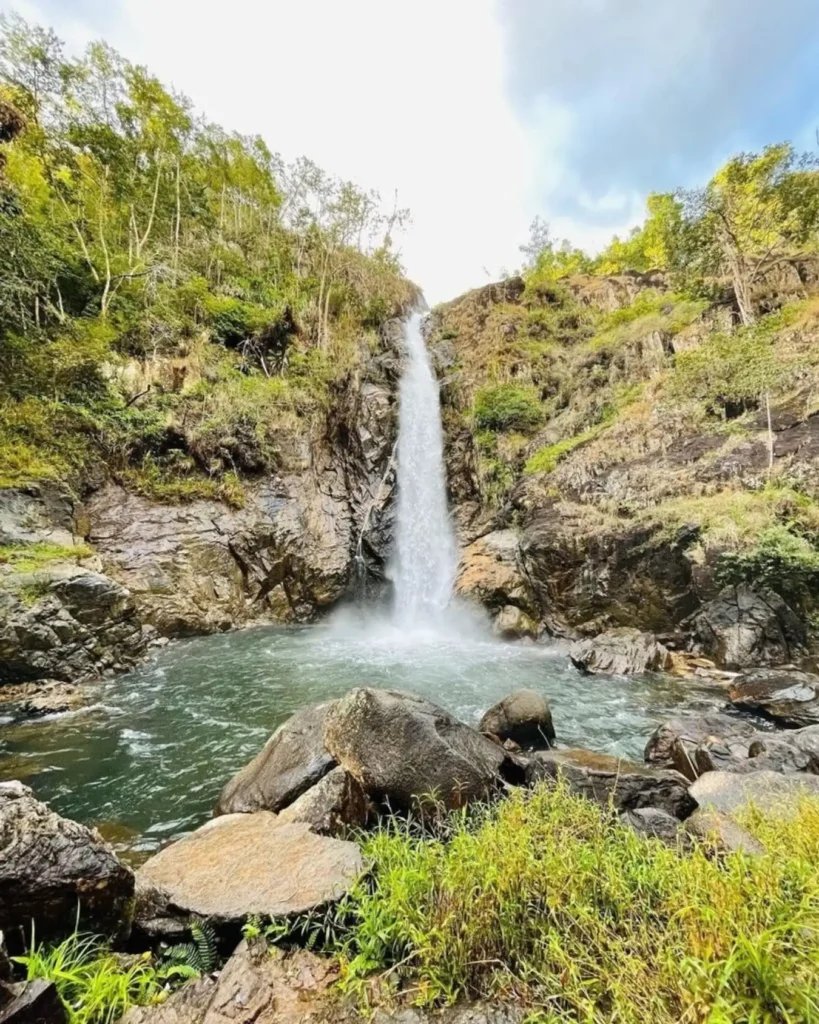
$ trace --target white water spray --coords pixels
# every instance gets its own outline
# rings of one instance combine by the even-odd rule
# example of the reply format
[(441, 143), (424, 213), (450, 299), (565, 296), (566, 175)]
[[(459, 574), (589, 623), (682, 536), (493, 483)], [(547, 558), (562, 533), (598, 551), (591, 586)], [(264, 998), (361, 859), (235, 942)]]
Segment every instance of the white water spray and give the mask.
[(394, 582), (395, 599), (394, 622), (399, 628), (407, 630), (440, 627), (442, 614), (449, 604), (458, 563), (458, 547), (448, 513), (439, 391), (421, 330), (422, 313), (412, 315), (405, 325), (406, 363), (399, 390), (399, 422), (397, 471), (398, 493)]

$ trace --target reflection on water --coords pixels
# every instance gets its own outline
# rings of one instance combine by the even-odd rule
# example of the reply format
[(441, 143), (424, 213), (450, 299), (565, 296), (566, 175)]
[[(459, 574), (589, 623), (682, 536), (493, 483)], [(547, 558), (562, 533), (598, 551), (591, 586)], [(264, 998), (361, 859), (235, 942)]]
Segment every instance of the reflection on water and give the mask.
[(402, 688), (424, 694), (471, 724), (493, 703), (518, 686), (539, 689), (550, 700), (559, 742), (640, 758), (646, 739), (656, 724), (681, 707), (713, 708), (724, 702), (720, 692), (665, 678), (631, 680), (582, 676), (570, 666), (564, 652), (537, 644), (505, 644), (468, 629), (457, 636), (407, 634), (385, 624), (374, 627), (337, 619), (331, 623), (309, 627), (265, 627), (173, 643), (135, 671), (101, 683), (97, 704), (81, 713), (0, 728), (0, 778), (22, 778), (63, 814), (94, 824), (105, 823), (120, 845), (142, 854), (199, 825), (208, 816), (222, 784), (257, 752), (272, 730), (298, 708), (363, 685)]

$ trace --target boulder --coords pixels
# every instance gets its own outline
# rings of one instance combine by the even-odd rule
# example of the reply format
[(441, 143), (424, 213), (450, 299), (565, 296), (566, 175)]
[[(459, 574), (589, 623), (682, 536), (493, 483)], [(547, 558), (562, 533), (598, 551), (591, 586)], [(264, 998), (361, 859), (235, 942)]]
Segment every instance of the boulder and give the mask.
[(352, 828), (360, 828), (366, 825), (369, 814), (369, 801), (360, 784), (343, 768), (337, 766), (283, 811), (278, 818), (278, 822), (306, 822), (316, 834), (337, 836)]
[(516, 607), (526, 613), (536, 613), (525, 575), (519, 567), (519, 534), (513, 530), (501, 530), (487, 534), (468, 546), (462, 553), (459, 571), (455, 586), (457, 593), (461, 596), (475, 601), (493, 610)]
[(137, 872), (137, 899), (136, 922), (148, 935), (163, 935), (168, 922), (171, 934), (176, 931), (176, 922), (192, 915), (211, 919), (217, 924), (239, 924), (252, 915), (279, 917), (307, 912), (343, 897), (365, 867), (357, 844), (314, 834), (307, 822), (281, 823), (269, 810), (253, 814), (233, 814), (215, 818), (190, 835), (170, 845), (144, 863)]
[(582, 639), (572, 644), (568, 655), (576, 668), (585, 673), (600, 673), (612, 675), (629, 675), (663, 671), (672, 667), (671, 653), (651, 634), (627, 627), (622, 627), (607, 631), (593, 638)]
[(68, 1014), (53, 982), (39, 979), (27, 983), (20, 993), (4, 1006), (0, 1005), (0, 1024), (67, 1024)]
[(819, 776), (819, 725), (781, 732), (758, 732), (750, 745), (748, 752), (750, 770), (766, 769), (783, 772), (804, 772)]
[(374, 798), (388, 802), (395, 809), (409, 809), (420, 799), (432, 796), (449, 808), (459, 807), (473, 799), (486, 799), (497, 787), (504, 753), (498, 745), (454, 718), (435, 704), (419, 696), (399, 691), (363, 688), (353, 690), (331, 707), (327, 714), (324, 737), (327, 750)]
[(672, 770), (651, 768), (611, 756), (580, 749), (538, 752), (531, 756), (526, 781), (531, 785), (542, 779), (562, 779), (572, 792), (594, 801), (604, 807), (612, 806), (619, 812), (641, 808), (656, 808), (683, 820), (697, 805), (688, 792), (688, 781), (679, 773)]
[(621, 822), (645, 837), (659, 839), (669, 845), (675, 845), (681, 824), (679, 819), (665, 811), (654, 807), (628, 809), (620, 815)]
[(502, 741), (510, 740), (524, 749), (548, 749), (555, 740), (555, 733), (549, 704), (542, 695), (531, 689), (519, 689), (504, 698), (485, 713), (479, 724), (480, 731), (496, 737)]
[(323, 703), (305, 708), (297, 712), (274, 732), (256, 758), (236, 774), (224, 787), (219, 798), (213, 814), (249, 813), (264, 810), (276, 812), (286, 807), (314, 785), (337, 764), (325, 748), (324, 739), (325, 720), (333, 703)]
[(681, 826), (685, 834), (707, 844), (720, 853), (740, 852), (750, 855), (759, 855), (765, 852), (763, 845), (728, 815), (709, 808), (699, 808)]
[(72, 931), (79, 913), (79, 928), (118, 940), (128, 936), (131, 921), (134, 875), (117, 857), (96, 831), (62, 817), (34, 798), (32, 791), (18, 782), (0, 783), (0, 930), (4, 932), (11, 946), (18, 948), (29, 938), (33, 920), (38, 941), (61, 937)]
[(701, 771), (697, 766), (696, 751), (699, 746), (714, 736), (728, 748), (740, 752), (747, 758), (749, 744), (757, 734), (753, 724), (737, 716), (722, 714), (703, 715), (686, 715), (674, 718), (658, 726), (647, 742), (644, 757), (649, 764), (659, 767), (674, 768), (693, 781)]
[(790, 669), (759, 669), (738, 675), (729, 689), (729, 697), (733, 705), (739, 709), (758, 713), (787, 728), (796, 728), (819, 725), (819, 676)]
[(718, 771), (710, 772), (703, 775), (690, 786), (689, 794), (701, 808), (715, 811), (732, 816), (750, 804), (773, 817), (789, 819), (794, 816), (802, 799), (806, 797), (819, 798), (819, 777), (805, 774), (785, 774), (764, 770), (746, 774)]
[(704, 605), (694, 620), (694, 631), (705, 653), (727, 669), (740, 670), (753, 666), (785, 664), (799, 655), (804, 648), (806, 640), (804, 627), (800, 619), (778, 595), (768, 590), (755, 591), (745, 585), (724, 589), (716, 598)]
[(538, 635), (538, 628), (537, 623), (518, 607), (511, 605), (505, 605), (498, 612), (493, 622), (493, 632), (502, 639), (513, 640), (525, 638), (536, 639)]
[(54, 680), (41, 680), (37, 682), (10, 684), (0, 687), (0, 704), (8, 704), (13, 712), (23, 716), (34, 717), (56, 714), (60, 714), (80, 708), (87, 702), (90, 688), (81, 685)]

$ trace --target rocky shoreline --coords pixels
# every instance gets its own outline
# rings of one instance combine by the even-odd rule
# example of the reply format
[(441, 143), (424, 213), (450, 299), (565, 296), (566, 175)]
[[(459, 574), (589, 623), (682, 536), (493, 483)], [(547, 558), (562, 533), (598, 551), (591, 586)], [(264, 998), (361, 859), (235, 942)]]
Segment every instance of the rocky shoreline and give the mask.
[[(558, 785), (595, 803), (632, 829), (681, 849), (695, 841), (713, 842), (722, 851), (760, 852), (760, 845), (735, 819), (749, 802), (768, 815), (788, 815), (803, 796), (819, 796), (819, 676), (779, 669), (747, 673), (734, 679), (722, 714), (680, 716), (659, 727), (648, 741), (643, 765), (586, 750), (561, 748), (549, 705), (536, 691), (516, 691), (487, 712), (475, 730), (424, 698), (395, 690), (354, 689), (340, 699), (302, 709), (276, 730), (257, 757), (225, 784), (210, 821), (152, 857), (133, 873), (94, 830), (54, 813), (20, 782), (0, 783), (0, 928), (12, 953), (25, 948), (33, 919), (38, 940), (58, 940), (78, 926), (136, 950), (183, 939), (197, 922), (206, 921), (229, 945), (249, 919), (289, 919), (316, 911), (342, 898), (368, 869), (354, 836), (394, 816), (434, 819), (471, 803), (495, 802), (516, 789)], [(219, 976), (192, 983), (159, 1007), (131, 1011), (138, 1024), (202, 1021), (223, 998), (233, 1020), (254, 1020), (231, 980), (237, 973), (265, 995), (259, 1011), (266, 1022), (291, 1021), (268, 992), (273, 972), (277, 992), (294, 969), (314, 979), (298, 997), (298, 1020), (359, 1019), (355, 1016), (326, 1018), (334, 967), (306, 951), (260, 959), (252, 944), (242, 943)], [(0, 1009), (0, 1019), (21, 1024), (31, 1019), (25, 991), (7, 984), (1, 991), (17, 1010)], [(485, 1008), (459, 1020), (495, 1020)]]

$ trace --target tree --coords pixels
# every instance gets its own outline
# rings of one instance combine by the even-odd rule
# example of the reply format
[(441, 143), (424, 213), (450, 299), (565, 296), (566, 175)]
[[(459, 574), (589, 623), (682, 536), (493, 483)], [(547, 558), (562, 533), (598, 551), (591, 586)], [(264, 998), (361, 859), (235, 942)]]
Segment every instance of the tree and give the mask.
[(703, 276), (725, 275), (730, 279), (742, 324), (752, 324), (756, 318), (752, 298), (753, 288), (765, 274), (781, 263), (804, 255), (809, 244), (815, 241), (819, 223), (819, 161), (807, 155), (798, 156), (788, 143), (768, 147), (759, 154), (742, 154), (729, 161), (705, 187), (680, 191), (679, 195), (694, 241), (690, 260)]

